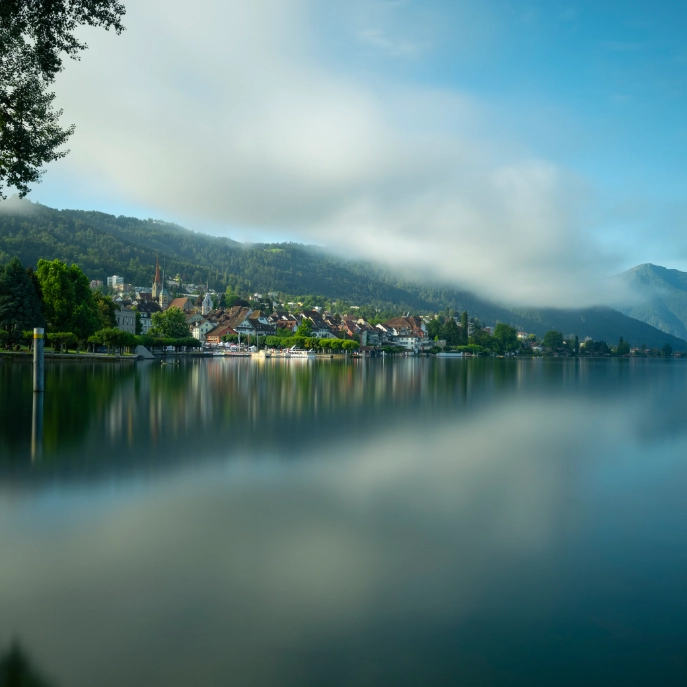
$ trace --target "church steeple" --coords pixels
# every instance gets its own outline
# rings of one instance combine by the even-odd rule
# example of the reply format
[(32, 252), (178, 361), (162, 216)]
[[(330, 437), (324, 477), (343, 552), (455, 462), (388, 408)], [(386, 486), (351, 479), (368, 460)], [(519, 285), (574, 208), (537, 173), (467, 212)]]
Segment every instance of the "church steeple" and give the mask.
[(159, 258), (156, 254), (156, 263), (155, 276), (152, 288), (152, 297), (155, 301), (158, 299), (160, 292), (162, 288), (162, 283), (160, 277)]

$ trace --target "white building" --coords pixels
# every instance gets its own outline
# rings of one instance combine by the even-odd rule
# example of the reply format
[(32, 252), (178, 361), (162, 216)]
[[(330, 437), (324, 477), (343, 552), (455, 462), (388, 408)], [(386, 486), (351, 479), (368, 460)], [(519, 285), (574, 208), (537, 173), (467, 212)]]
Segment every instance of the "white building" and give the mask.
[(117, 328), (124, 331), (134, 334), (136, 333), (136, 311), (129, 306), (126, 306), (115, 312), (117, 323)]
[(114, 275), (107, 278), (107, 284), (108, 288), (115, 289), (116, 286), (124, 284), (124, 277)]
[(206, 339), (207, 333), (211, 331), (215, 326), (215, 324), (206, 319), (203, 319), (199, 321), (194, 321), (191, 325), (191, 333), (192, 337), (197, 339), (203, 343)]

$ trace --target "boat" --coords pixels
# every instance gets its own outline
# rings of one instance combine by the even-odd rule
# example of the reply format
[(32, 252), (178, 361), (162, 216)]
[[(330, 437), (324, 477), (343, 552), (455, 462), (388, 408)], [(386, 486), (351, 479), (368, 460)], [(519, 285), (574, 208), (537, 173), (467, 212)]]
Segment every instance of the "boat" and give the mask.
[(436, 354), (437, 359), (438, 358), (460, 358), (464, 357), (464, 353), (462, 352), (458, 352), (450, 351), (448, 352), (440, 352)]
[(271, 352), (264, 349), (260, 349), (262, 350), (251, 352), (251, 357), (255, 359), (263, 359), (267, 358), (272, 357), (272, 353)]
[(307, 350), (297, 349), (294, 347), (288, 350), (288, 357), (300, 359), (315, 359), (317, 355), (314, 350)]

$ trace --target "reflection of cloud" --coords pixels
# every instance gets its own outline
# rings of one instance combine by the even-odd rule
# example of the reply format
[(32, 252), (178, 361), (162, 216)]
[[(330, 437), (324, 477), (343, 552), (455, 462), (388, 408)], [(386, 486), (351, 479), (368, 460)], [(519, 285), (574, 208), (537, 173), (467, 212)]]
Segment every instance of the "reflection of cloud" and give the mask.
[[(643, 581), (672, 567), (685, 533), (676, 524), (684, 519), (684, 384), (673, 366), (643, 361), (455, 361), (447, 366), (419, 360), (342, 367), (334, 385), (312, 383), (326, 368), (239, 366), (239, 361), (210, 361), (189, 370), (189, 385), (179, 384), (176, 371), (149, 368), (134, 384), (121, 384), (104, 409), (113, 434), (94, 430), (100, 448), (108, 437), (119, 459), (139, 462), (135, 479), (108, 479), (86, 488), (63, 480), (31, 492), (4, 491), (0, 503), (0, 551), (10, 551), (0, 566), (0, 647), (20, 635), (59, 684), (81, 687), (140, 684), (189, 685), (224, 684), (229, 673), (238, 685), (329, 684), (332, 666), (345, 665), (352, 672), (342, 684), (382, 684), (384, 680), (363, 680), (370, 653), (385, 677), (400, 664), (404, 675), (390, 684), (421, 684), (428, 664), (456, 667), (456, 646), (464, 648), (476, 676), (506, 647), (540, 659), (540, 644), (561, 636), (563, 659), (550, 652), (550, 666), (570, 666), (570, 631), (589, 602), (603, 597), (611, 615), (625, 613), (625, 597), (614, 607), (618, 586), (636, 561)], [(136, 436), (133, 451), (124, 447), (125, 408), (133, 408), (135, 417), (156, 406), (160, 444), (168, 463), (164, 479), (151, 480), (146, 466), (151, 446)], [(270, 402), (280, 396), (282, 413), (297, 406), (306, 421), (278, 423)], [(335, 389), (366, 413), (345, 415), (333, 395)], [(224, 411), (246, 406), (251, 398), (259, 410), (253, 421)], [(175, 448), (192, 462), (182, 474), (172, 471)], [(248, 423), (250, 441), (236, 445), (238, 425)], [(514, 684), (511, 673), (478, 684)], [(275, 426), (282, 443), (273, 446), (267, 435)], [(591, 655), (583, 648), (575, 658), (582, 667)], [(633, 604), (628, 627), (638, 622)], [(128, 394), (135, 386), (140, 406)], [(93, 462), (96, 449), (83, 451)], [(657, 530), (664, 547), (654, 545)], [(650, 632), (644, 624), (638, 642)]]
[[(0, 631), (19, 628), (64, 684), (110, 686), (145, 681), (173, 686), (188, 684), (186, 672), (192, 666), (198, 684), (210, 684), (228, 670), (243, 684), (275, 684), (275, 674), (294, 675), (317, 669), (309, 655), (327, 655), (344, 638), (390, 623), (422, 627), (467, 620), (499, 585), (502, 576), (548, 547), (560, 520), (569, 518), (559, 493), (573, 485), (566, 474), (583, 442), (581, 407), (569, 404), (554, 409), (533, 405), (525, 411), (500, 407), (459, 431), (453, 425), (408, 424), (401, 436), (394, 430), (356, 447), (356, 456), (288, 465), (236, 466), (224, 475), (216, 470), (140, 492), (135, 488), (105, 502), (96, 491), (89, 496), (102, 504), (95, 511), (82, 502), (71, 514), (53, 512), (50, 528), (29, 516), (30, 503), (1, 505), (0, 545), (14, 554), (0, 567)], [(558, 428), (565, 417), (570, 431), (541, 431), (542, 427)], [(269, 662), (254, 660), (268, 651)]]

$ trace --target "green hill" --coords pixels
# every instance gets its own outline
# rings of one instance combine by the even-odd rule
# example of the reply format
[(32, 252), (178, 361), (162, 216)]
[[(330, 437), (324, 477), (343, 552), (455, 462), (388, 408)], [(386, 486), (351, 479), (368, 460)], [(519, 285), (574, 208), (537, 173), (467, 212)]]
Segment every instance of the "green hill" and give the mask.
[(687, 342), (609, 308), (589, 308), (577, 310), (549, 309), (515, 309), (484, 300), (473, 294), (445, 285), (409, 281), (374, 263), (345, 260), (331, 255), (320, 248), (293, 243), (243, 244), (229, 239), (204, 235), (164, 221), (114, 216), (99, 212), (71, 210), (58, 211), (41, 205), (23, 203), (21, 212), (13, 212), (8, 204), (0, 214), (0, 264), (16, 254), (24, 264), (35, 265), (39, 258), (58, 259), (79, 264), (91, 279), (102, 279), (114, 274), (123, 276), (128, 283), (144, 287), (152, 282), (156, 255), (170, 276), (180, 275), (185, 282), (206, 283), (221, 291), (230, 283), (237, 291), (277, 291), (293, 296), (315, 295), (350, 305), (370, 305), (384, 311), (431, 313), (445, 310), (466, 311), (490, 325), (500, 321), (540, 336), (550, 329), (614, 343), (622, 336), (633, 345), (661, 347), (667, 342), (677, 350), (687, 350)]
[(629, 316), (647, 323), (660, 330), (682, 338), (687, 338), (687, 273), (647, 263), (634, 267), (618, 276), (631, 290), (639, 300), (631, 305), (624, 306), (618, 309)]

